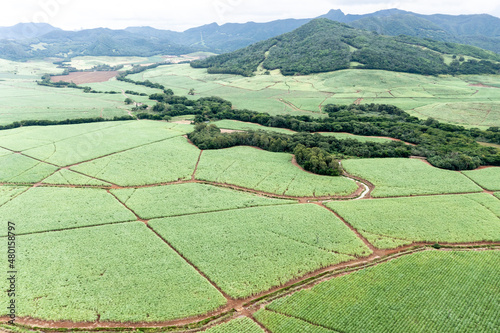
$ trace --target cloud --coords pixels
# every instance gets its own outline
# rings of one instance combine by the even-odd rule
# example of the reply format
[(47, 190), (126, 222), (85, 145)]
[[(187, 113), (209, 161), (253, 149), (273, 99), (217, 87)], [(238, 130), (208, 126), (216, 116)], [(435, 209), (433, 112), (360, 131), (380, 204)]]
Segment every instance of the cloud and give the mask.
[(462, 0), (398, 0), (394, 1), (374, 0), (272, 0), (168, 0), (164, 1), (150, 0), (133, 1), (101, 0), (22, 0), (20, 1), (1, 1), (0, 6), (0, 24), (6, 26), (28, 21), (44, 22), (67, 29), (73, 29), (99, 27), (119, 28), (148, 25), (163, 29), (182, 30), (197, 26), (214, 22), (221, 24), (229, 22), (245, 22), (250, 21), (261, 22), (289, 18), (312, 18), (326, 13), (331, 9), (341, 9), (344, 13), (361, 14), (389, 8), (397, 8), (425, 14), (441, 13), (448, 14), (489, 13), (500, 17), (500, 6), (490, 0), (477, 0), (473, 2)]

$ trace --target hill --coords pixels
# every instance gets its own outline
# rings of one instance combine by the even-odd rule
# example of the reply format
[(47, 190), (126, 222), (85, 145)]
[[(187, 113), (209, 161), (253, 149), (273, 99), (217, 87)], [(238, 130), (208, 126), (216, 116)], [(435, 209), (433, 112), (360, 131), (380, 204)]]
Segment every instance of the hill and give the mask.
[(354, 27), (378, 32), (380, 34), (396, 36), (401, 34), (425, 38), (429, 38), (445, 42), (452, 42), (476, 46), (485, 49), (500, 53), (500, 19), (487, 14), (475, 15), (461, 15), (457, 16), (447, 15), (423, 15), (394, 9), (375, 13), (367, 15), (347, 15), (343, 16), (338, 13), (327, 15), (325, 17), (337, 18), (337, 21), (347, 23)]
[(50, 32), (60, 30), (60, 29), (45, 23), (20, 23), (10, 27), (0, 27), (0, 39), (18, 40), (23, 39), (40, 37)]
[(157, 37), (144, 34), (133, 33), (123, 30), (116, 30), (101, 28), (76, 31), (53, 30), (35, 38), (30, 38), (19, 40), (0, 40), (0, 54), (2, 58), (14, 60), (24, 60), (33, 58), (79, 56), (151, 56), (161, 54), (168, 54), (177, 55), (189, 53), (198, 50), (187, 46), (177, 44), (166, 38), (165, 34), (161, 33)]
[[(208, 58), (203, 60), (192, 62), (192, 66), (198, 68), (208, 68), (209, 73), (226, 73), (250, 76), (261, 66), (266, 70), (280, 69), (283, 75), (307, 74), (332, 71), (351, 68), (377, 69), (430, 75), (443, 74), (469, 74), (498, 73), (500, 69), (500, 55), (471, 46), (434, 41), (405, 36), (395, 37), (383, 36), (373, 32), (353, 28), (345, 24), (322, 18), (314, 20), (293, 31), (252, 45), (234, 52)], [(455, 59), (448, 65), (444, 62), (443, 54), (455, 55)], [(473, 57), (478, 60), (465, 60), (464, 56)]]

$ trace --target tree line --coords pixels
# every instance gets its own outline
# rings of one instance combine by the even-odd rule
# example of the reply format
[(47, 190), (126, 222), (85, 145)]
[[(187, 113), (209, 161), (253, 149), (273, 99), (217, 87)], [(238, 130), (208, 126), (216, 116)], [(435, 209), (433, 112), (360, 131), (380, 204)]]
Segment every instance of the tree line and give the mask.
[[(440, 122), (432, 118), (421, 120), (392, 105), (367, 104), (361, 105), (327, 105), (323, 108), (329, 117), (315, 118), (308, 115), (294, 116), (286, 115), (274, 116), (264, 113), (247, 110), (233, 110), (231, 102), (218, 97), (210, 97), (193, 100), (174, 95), (156, 94), (149, 97), (160, 102), (161, 107), (153, 108), (161, 116), (195, 115), (195, 123), (227, 119), (256, 123), (264, 126), (285, 128), (300, 132), (345, 132), (358, 135), (373, 136), (385, 136), (398, 139), (416, 145), (411, 146), (400, 143), (393, 143), (386, 145), (377, 145), (373, 143), (361, 143), (356, 140), (337, 140), (344, 142), (334, 149), (330, 145), (327, 149), (326, 144), (319, 140), (317, 146), (335, 154), (340, 154), (344, 157), (406, 157), (412, 155), (426, 157), (430, 163), (437, 167), (454, 170), (474, 169), (481, 165), (493, 165), (500, 166), (500, 154), (496, 148), (480, 146), (477, 141), (489, 142), (500, 144), (500, 131), (493, 127), (485, 131), (475, 128), (468, 129), (464, 127)], [(205, 137), (210, 143), (220, 148), (224, 148), (241, 144), (249, 144), (248, 138), (238, 132), (230, 135), (218, 135), (212, 138)], [(311, 148), (315, 146), (301, 142), (306, 147)], [(297, 137), (305, 133), (297, 133)]]

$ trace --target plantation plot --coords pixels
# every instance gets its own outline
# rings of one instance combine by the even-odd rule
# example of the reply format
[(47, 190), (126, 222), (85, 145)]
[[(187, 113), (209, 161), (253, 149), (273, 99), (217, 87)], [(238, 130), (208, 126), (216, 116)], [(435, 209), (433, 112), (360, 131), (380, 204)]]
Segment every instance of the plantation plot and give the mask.
[(309, 323), (300, 319), (263, 309), (261, 309), (254, 314), (254, 317), (269, 330), (274, 333), (304, 332), (313, 333), (335, 333), (336, 331)]
[(260, 333), (265, 332), (253, 321), (247, 317), (240, 317), (242, 318), (237, 318), (230, 321), (216, 326), (212, 328), (208, 329), (202, 332), (211, 333)]
[(353, 255), (364, 256), (371, 252), (366, 246), (350, 229), (327, 210), (314, 204), (300, 205), (296, 204), (271, 207), (259, 207), (154, 220), (148, 222), (152, 227), (223, 290), (232, 297), (245, 297), (285, 283), (290, 280), (322, 267), (353, 259)]
[[(481, 101), (466, 103), (468, 102), (455, 102), (451, 101), (447, 103), (436, 103), (417, 108), (413, 111), (422, 118), (427, 118), (431, 117), (440, 121), (454, 123), (456, 124), (487, 128), (493, 126), (498, 126), (500, 123), (500, 102), (487, 102)], [(497, 96), (500, 92), (496, 92)]]
[(326, 205), (334, 210), (353, 226), (377, 248), (392, 248), (413, 242), (437, 242), (458, 243), (500, 240), (500, 201), (485, 193), (478, 194), (432, 196), (408, 198), (398, 198), (341, 202), (330, 202)]
[(0, 99), (3, 103), (0, 109), (0, 125), (5, 125), (17, 121), (34, 119), (41, 120), (60, 120), (95, 117), (112, 118), (115, 116), (127, 116), (127, 107), (123, 104), (124, 97), (120, 94), (113, 95), (107, 94), (88, 94), (83, 92), (83, 90), (68, 88), (56, 88), (37, 85), (34, 79), (39, 79), (42, 74), (34, 77), (20, 79), (10, 78), (0, 81)]
[[(114, 153), (149, 144), (154, 142), (163, 140), (182, 135), (190, 131), (191, 127), (187, 125), (171, 124), (162, 122), (146, 121), (130, 121), (126, 122), (119, 122), (120, 125), (103, 130), (92, 131), (78, 136), (72, 136), (57, 142), (36, 148), (25, 150), (25, 154), (62, 166), (74, 164)], [(66, 128), (59, 126), (53, 128), (61, 129), (63, 131), (71, 131), (71, 128)]]
[(372, 197), (385, 197), (430, 194), (457, 193), (470, 192), (480, 192), (481, 188), (479, 187), (462, 174), (452, 171), (439, 169), (429, 165), (417, 159), (387, 158), (376, 158), (372, 159), (362, 159), (344, 160), (342, 164), (347, 173), (360, 177), (369, 181), (375, 185), (375, 189), (372, 193)]
[(57, 169), (56, 167), (36, 160), (16, 153), (11, 153), (6, 155), (0, 156), (0, 182), (11, 183), (34, 183), (40, 181), (55, 172)]
[(175, 137), (170, 139), (129, 150), (101, 158), (72, 167), (71, 169), (121, 186), (155, 184), (174, 181), (191, 178), (195, 168), (200, 152), (195, 146), (189, 144), (184, 137)]
[[(272, 115), (283, 114), (300, 115), (306, 112), (311, 115), (320, 116), (322, 107), (328, 104), (350, 104), (356, 102), (362, 103), (391, 104), (399, 107), (417, 117), (426, 118), (433, 115), (444, 121), (471, 123), (466, 119), (459, 116), (455, 110), (477, 117), (482, 127), (500, 125), (500, 120), (493, 106), (500, 101), (497, 89), (480, 86), (471, 86), (469, 81), (484, 82), (490, 85), (499, 85), (498, 76), (492, 75), (473, 76), (437, 77), (377, 70), (360, 70), (354, 69), (300, 76), (284, 76), (273, 70), (270, 75), (259, 75), (249, 78), (236, 75), (218, 74), (208, 74), (206, 69), (195, 69), (186, 64), (178, 65), (162, 66), (138, 74), (130, 75), (131, 79), (143, 81), (147, 79), (164, 85), (179, 95), (186, 95), (191, 88), (195, 89), (197, 97), (219, 96), (232, 102), (236, 108), (270, 113)], [(492, 111), (488, 117), (484, 118), (488, 110)], [(466, 104), (473, 107), (462, 107)]]
[(0, 206), (4, 205), (6, 203), (24, 191), (25, 191), (29, 188), (25, 187), (4, 186), (0, 186)]
[(196, 175), (196, 179), (230, 184), (281, 195), (298, 196), (323, 196), (346, 195), (353, 193), (357, 188), (356, 183), (346, 178), (315, 175), (304, 171), (291, 163), (292, 155), (284, 153), (274, 153), (260, 150), (250, 147), (235, 147), (227, 149), (203, 151)]
[(126, 122), (96, 122), (98, 123), (93, 123), (70, 125), (46, 126), (38, 126), (22, 127), (1, 131), (0, 130), (1, 146), (17, 151), (24, 151), (30, 149), (49, 145), (75, 137), (79, 137), (82, 139), (90, 138), (93, 134), (110, 129), (114, 127), (123, 125)]
[(56, 185), (80, 185), (103, 186), (111, 186), (111, 184), (77, 173), (67, 169), (62, 169), (42, 181), (43, 184)]
[[(16, 233), (21, 234), (64, 229), (126, 221), (136, 220), (135, 216), (104, 190), (98, 189), (66, 188), (39, 187), (30, 189), (4, 205), (0, 207), (0, 216), (4, 224), (8, 221), (16, 223)], [(6, 235), (6, 229), (0, 231), (0, 235)]]
[[(497, 305), (500, 301), (498, 278), (500, 271), (500, 253), (496, 251), (426, 251), (395, 259), (390, 261), (321, 283), (311, 289), (299, 291), (291, 296), (279, 299), (268, 305), (267, 309), (339, 332), (450, 332), (454, 331), (467, 332), (495, 332), (500, 325)], [(264, 324), (272, 323), (268, 327), (273, 332), (281, 332), (267, 314), (256, 313), (256, 317)]]
[[(226, 300), (215, 288), (142, 223), (134, 222), (122, 224), (53, 232), (33, 235), (18, 236), (17, 264), (18, 272), (17, 288), (20, 292), (16, 296), (17, 316), (49, 320), (139, 322), (162, 321), (205, 313), (225, 304)], [(6, 293), (2, 293), (0, 299), (5, 305), (8, 301)], [(2, 247), (6, 253), (6, 242), (2, 242)], [(6, 307), (2, 307), (1, 314), (6, 314)], [(1, 288), (6, 291), (6, 279)]]
[(187, 184), (173, 185), (144, 188), (111, 190), (116, 196), (142, 218), (147, 219), (198, 213), (259, 206), (289, 204), (295, 202), (290, 200), (272, 199), (250, 194), (208, 185), (193, 183), (187, 183)]
[(362, 142), (372, 142), (385, 143), (393, 141), (389, 138), (374, 137), (366, 136), (355, 135), (347, 133), (334, 133), (322, 132), (319, 134), (326, 136), (332, 136), (340, 140), (351, 139), (353, 139)]
[(470, 171), (462, 171), (465, 175), (484, 188), (488, 190), (500, 190), (500, 167), (490, 167), (488, 168)]
[(281, 128), (263, 126), (258, 124), (252, 123), (248, 123), (240, 121), (232, 120), (221, 120), (213, 123), (217, 126), (222, 129), (243, 130), (261, 130), (274, 132), (286, 134), (292, 134), (296, 132), (287, 129)]

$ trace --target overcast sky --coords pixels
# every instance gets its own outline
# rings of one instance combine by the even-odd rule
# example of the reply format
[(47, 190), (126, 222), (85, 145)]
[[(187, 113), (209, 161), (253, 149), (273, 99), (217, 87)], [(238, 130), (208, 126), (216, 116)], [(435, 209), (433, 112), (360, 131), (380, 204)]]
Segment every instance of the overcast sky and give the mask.
[(156, 28), (180, 31), (193, 27), (214, 22), (221, 24), (229, 22), (241, 23), (250, 21), (263, 22), (287, 18), (312, 18), (326, 13), (331, 9), (341, 9), (344, 13), (357, 14), (368, 13), (383, 9), (396, 8), (424, 14), (433, 14), (437, 13), (457, 15), (485, 13), (500, 17), (500, 0), (408, 0), (394, 1), (372, 0), (174, 0), (141, 0), (137, 1), (123, 0), (29, 0), (7, 1), (0, 2), (0, 26), (10, 26), (20, 22), (45, 22), (64, 29), (73, 30), (85, 28), (105, 27), (119, 29), (131, 26), (152, 26)]

